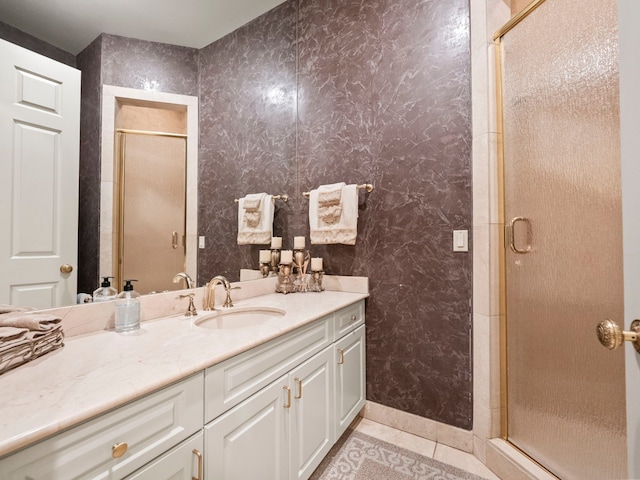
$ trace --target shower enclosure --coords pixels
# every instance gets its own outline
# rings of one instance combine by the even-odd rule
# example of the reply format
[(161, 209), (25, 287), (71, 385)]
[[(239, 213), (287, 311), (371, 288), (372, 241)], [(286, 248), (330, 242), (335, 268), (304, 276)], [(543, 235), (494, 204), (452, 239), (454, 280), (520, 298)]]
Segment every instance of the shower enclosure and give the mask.
[(502, 425), (506, 439), (561, 479), (627, 478), (624, 358), (622, 349), (612, 352), (600, 347), (595, 334), (595, 325), (604, 318), (623, 319), (623, 279), (617, 11), (616, 0), (551, 0), (534, 2), (531, 9), (499, 33), (502, 121), (505, 240), (504, 273), (506, 317), (506, 423)]

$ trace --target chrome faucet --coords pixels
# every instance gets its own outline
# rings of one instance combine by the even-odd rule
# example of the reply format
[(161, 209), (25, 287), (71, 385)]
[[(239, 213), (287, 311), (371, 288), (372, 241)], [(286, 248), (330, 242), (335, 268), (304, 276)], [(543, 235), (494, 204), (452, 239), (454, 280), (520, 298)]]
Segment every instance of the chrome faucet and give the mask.
[(189, 289), (194, 288), (195, 284), (191, 277), (186, 273), (185, 272), (181, 272), (177, 274), (176, 274), (173, 279), (173, 283), (178, 283), (181, 279), (185, 281), (186, 287), (187, 288)]
[(222, 308), (228, 308), (233, 307), (230, 292), (233, 289), (240, 289), (240, 287), (231, 287), (230, 283), (227, 278), (221, 275), (219, 275), (212, 278), (210, 282), (206, 284), (206, 287), (204, 303), (204, 309), (208, 311), (215, 309), (215, 285), (222, 284), (226, 293), (226, 298)]

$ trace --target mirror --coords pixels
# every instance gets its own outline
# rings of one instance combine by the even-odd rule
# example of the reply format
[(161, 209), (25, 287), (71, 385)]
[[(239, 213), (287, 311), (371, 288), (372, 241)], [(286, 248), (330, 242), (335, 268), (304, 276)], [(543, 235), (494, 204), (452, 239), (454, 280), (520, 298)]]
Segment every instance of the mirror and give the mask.
[[(241, 268), (257, 268), (258, 252), (264, 245), (238, 246), (236, 241), (237, 205), (233, 200), (249, 193), (296, 194), (297, 176), (295, 130), (297, 107), (295, 32), (295, 12), (291, 4), (284, 4), (196, 53), (193, 49), (156, 44), (105, 34), (94, 49), (95, 42), (78, 56), (78, 66), (83, 73), (82, 130), (90, 134), (81, 138), (81, 156), (79, 260), (79, 291), (89, 293), (99, 286), (99, 275), (112, 273), (103, 266), (109, 250), (99, 236), (113, 234), (106, 226), (105, 209), (110, 203), (99, 196), (105, 179), (105, 159), (113, 158), (113, 151), (108, 152), (110, 141), (102, 141), (102, 152), (97, 147), (101, 118), (104, 114), (104, 102), (99, 104), (100, 90), (105, 84), (136, 91), (154, 98), (162, 90), (198, 97), (200, 124), (195, 139), (199, 147), (188, 148), (188, 152), (197, 154), (191, 176), (198, 184), (187, 191), (193, 200), (188, 207), (187, 222), (192, 219), (192, 229), (187, 228), (187, 243), (193, 247), (191, 258), (194, 279), (200, 286), (218, 273), (238, 282)], [(294, 233), (294, 205), (278, 202), (275, 213), (274, 235), (285, 237), (285, 244)], [(205, 237), (205, 248), (196, 250), (199, 235)], [(270, 38), (263, 42), (264, 31), (270, 32)], [(198, 75), (202, 81), (198, 89)]]

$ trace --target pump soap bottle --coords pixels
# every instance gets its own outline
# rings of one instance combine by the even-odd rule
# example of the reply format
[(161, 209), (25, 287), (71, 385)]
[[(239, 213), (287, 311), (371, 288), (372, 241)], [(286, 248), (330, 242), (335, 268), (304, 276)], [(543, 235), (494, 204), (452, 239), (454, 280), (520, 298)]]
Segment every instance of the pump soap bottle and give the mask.
[(134, 290), (131, 283), (138, 280), (125, 280), (125, 284), (122, 292), (117, 297), (115, 303), (115, 331), (121, 333), (129, 333), (138, 330), (140, 326), (140, 307), (139, 298), (140, 294)]
[(100, 287), (93, 292), (93, 301), (95, 302), (113, 300), (116, 298), (118, 292), (115, 288), (111, 286), (109, 279), (115, 278), (111, 276), (105, 276), (102, 283)]

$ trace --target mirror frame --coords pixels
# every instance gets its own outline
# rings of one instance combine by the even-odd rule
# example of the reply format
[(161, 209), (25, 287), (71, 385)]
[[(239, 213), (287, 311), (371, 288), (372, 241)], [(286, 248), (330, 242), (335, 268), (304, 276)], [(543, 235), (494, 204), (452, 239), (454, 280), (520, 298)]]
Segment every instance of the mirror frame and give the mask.
[(186, 107), (187, 125), (186, 226), (186, 272), (197, 282), (198, 208), (198, 137), (199, 133), (198, 116), (198, 97), (178, 94), (174, 94), (107, 85), (105, 83), (102, 94), (101, 168), (100, 223), (99, 275), (113, 274), (115, 266), (115, 251), (117, 239), (113, 234), (116, 230), (115, 203), (116, 199), (115, 168), (115, 122), (118, 102), (130, 103), (145, 102)]

